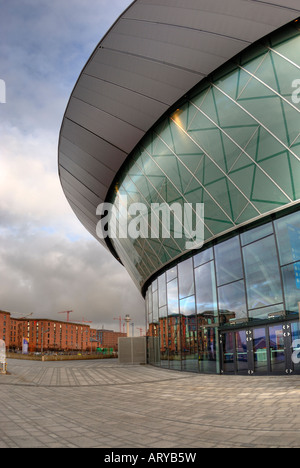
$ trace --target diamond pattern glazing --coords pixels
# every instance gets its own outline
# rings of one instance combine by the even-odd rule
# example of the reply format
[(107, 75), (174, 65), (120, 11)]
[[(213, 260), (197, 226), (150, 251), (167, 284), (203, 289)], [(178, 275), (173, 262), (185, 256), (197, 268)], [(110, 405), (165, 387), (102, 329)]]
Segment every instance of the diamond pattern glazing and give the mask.
[[(205, 242), (213, 239), (250, 221), (296, 202), (300, 199), (300, 106), (295, 100), (294, 80), (300, 79), (300, 32), (295, 23), (273, 34), (263, 41), (250, 47), (243, 53), (199, 84), (180, 106), (149, 132), (129, 158), (115, 189), (113, 202), (117, 208), (120, 196), (127, 195), (129, 203), (138, 202), (146, 204), (150, 209), (151, 203), (205, 203)], [(185, 243), (183, 239), (177, 239), (172, 232), (169, 239), (113, 239), (113, 245), (123, 263), (139, 287), (149, 278), (166, 264), (185, 253)]]

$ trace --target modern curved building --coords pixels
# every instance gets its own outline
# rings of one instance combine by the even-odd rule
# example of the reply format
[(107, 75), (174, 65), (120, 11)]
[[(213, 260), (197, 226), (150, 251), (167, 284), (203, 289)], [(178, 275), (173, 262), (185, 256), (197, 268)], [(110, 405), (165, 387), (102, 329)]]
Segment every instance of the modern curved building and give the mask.
[[(69, 101), (62, 124), (59, 146), (59, 173), (65, 195), (80, 221), (125, 267), (145, 298), (149, 363), (166, 368), (209, 373), (250, 374), (291, 374), (300, 372), (300, 337), (299, 318), (300, 282), (300, 9), (298, 0), (135, 0), (120, 17), (97, 46), (78, 79)], [(97, 230), (100, 218), (96, 207), (103, 203), (111, 205), (118, 220), (128, 226), (134, 213), (124, 209), (124, 200), (129, 204), (138, 203), (150, 213), (153, 205), (182, 207), (191, 206), (195, 215), (197, 202), (204, 205), (204, 245), (197, 250), (187, 248), (186, 238), (178, 235), (178, 223), (170, 222), (158, 212), (156, 219), (159, 234), (149, 235), (151, 217), (144, 216), (149, 225), (148, 234), (135, 237), (122, 234), (113, 237), (111, 225), (107, 237), (100, 239)], [(169, 235), (162, 235), (167, 224)], [(179, 222), (184, 230), (184, 217)]]

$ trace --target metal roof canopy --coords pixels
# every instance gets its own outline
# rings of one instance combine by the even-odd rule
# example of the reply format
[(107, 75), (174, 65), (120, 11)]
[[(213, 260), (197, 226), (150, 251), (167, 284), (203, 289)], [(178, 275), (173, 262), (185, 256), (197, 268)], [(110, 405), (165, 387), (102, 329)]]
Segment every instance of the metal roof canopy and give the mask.
[(202, 79), (254, 42), (300, 16), (299, 0), (135, 0), (119, 18), (100, 42), (84, 68), (72, 92), (62, 123), (59, 145), (59, 173), (63, 190), (75, 214), (90, 233), (106, 246), (96, 235), (96, 226), (99, 220), (96, 216), (96, 207), (105, 200), (109, 189), (117, 173), (128, 156), (147, 132), (163, 114)]

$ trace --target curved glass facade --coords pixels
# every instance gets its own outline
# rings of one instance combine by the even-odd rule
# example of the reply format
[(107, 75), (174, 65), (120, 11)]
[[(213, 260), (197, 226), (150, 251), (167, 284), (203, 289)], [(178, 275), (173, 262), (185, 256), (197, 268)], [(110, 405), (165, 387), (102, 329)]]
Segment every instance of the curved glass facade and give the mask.
[(295, 342), (300, 339), (298, 305), (300, 298), (300, 210), (276, 219), (274, 214), (271, 220), (250, 230), (241, 229), (235, 236), (221, 242), (216, 242), (208, 248), (190, 258), (184, 260), (161, 274), (149, 287), (146, 294), (146, 310), (148, 337), (148, 358), (150, 363), (167, 368), (190, 371), (213, 373), (225, 372), (230, 373), (292, 373), (300, 371), (300, 342)]
[[(204, 81), (184, 99), (178, 108), (158, 123), (129, 158), (115, 187), (112, 201), (118, 210), (120, 199), (126, 194), (129, 203), (142, 203), (150, 208), (152, 203), (204, 203), (205, 217), (205, 242), (208, 242), (253, 220), (295, 203), (300, 197), (300, 133), (299, 104), (295, 101), (293, 84), (300, 76), (300, 32), (295, 23), (271, 35), (263, 41), (248, 48), (245, 52)], [(228, 297), (232, 298), (231, 310), (241, 319), (247, 314), (257, 317), (261, 296), (265, 307), (277, 308), (283, 301), (277, 256), (272, 254), (265, 259), (267, 270), (275, 275), (272, 287), (262, 283), (258, 297), (249, 286), (256, 282), (255, 259), (267, 252), (275, 252), (275, 238), (273, 232), (258, 243), (249, 243), (239, 237), (214, 247), (214, 269), (211, 259), (203, 263), (197, 256), (178, 267), (186, 270), (186, 284), (182, 281), (176, 285), (177, 276), (165, 283), (165, 288), (152, 292), (153, 310), (163, 307), (167, 318), (166, 304), (176, 311), (186, 311), (181, 317), (195, 317), (195, 310), (210, 310), (211, 320), (218, 316), (214, 295), (216, 291), (213, 284), (218, 286), (219, 308), (227, 310)], [(124, 238), (112, 239), (112, 243), (122, 262), (140, 289), (160, 269), (187, 252), (184, 239), (178, 239), (171, 226), (171, 238)], [(176, 327), (185, 325), (177, 323), (174, 315), (173, 337), (176, 342)], [(194, 348), (193, 333), (189, 338), (189, 354)], [(240, 257), (234, 260), (233, 255), (238, 255), (240, 241), (244, 258)], [(197, 303), (190, 298), (198, 290)], [(199, 285), (208, 282), (201, 294)], [(194, 274), (195, 278), (191, 283), (188, 275)], [(193, 287), (195, 291), (186, 294), (189, 287)], [(287, 268), (282, 280), (289, 277)], [(228, 265), (223, 265), (227, 257)]]

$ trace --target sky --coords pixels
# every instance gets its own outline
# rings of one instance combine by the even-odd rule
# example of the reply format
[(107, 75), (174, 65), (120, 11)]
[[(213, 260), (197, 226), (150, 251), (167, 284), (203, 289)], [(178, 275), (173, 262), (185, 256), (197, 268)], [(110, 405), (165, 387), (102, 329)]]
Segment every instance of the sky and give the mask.
[(0, 103), (0, 310), (8, 311), (15, 317), (27, 316), (57, 320), (67, 320), (67, 314), (57, 314), (61, 311), (72, 310), (70, 321), (92, 321), (91, 327), (119, 330), (119, 321), (114, 319), (130, 314), (135, 327), (135, 335), (139, 333), (136, 327), (144, 327), (144, 302), (139, 292), (126, 271), (98, 241), (88, 233), (75, 216), (64, 195), (60, 183), (57, 164), (59, 131), (70, 94), (81, 71), (100, 40), (122, 12), (130, 5), (130, 0), (0, 0), (0, 78), (6, 85), (6, 103)]

